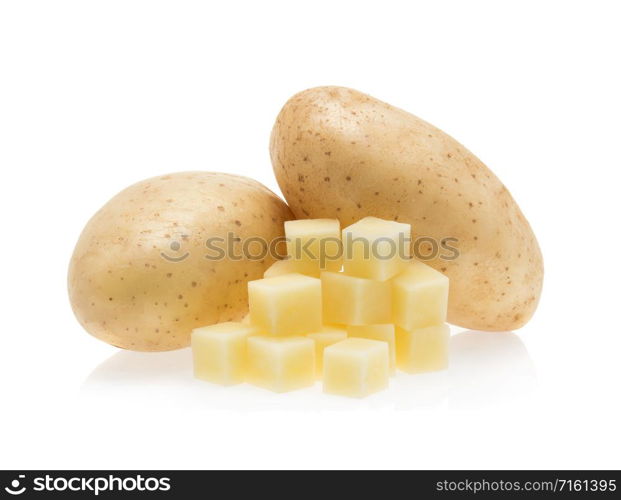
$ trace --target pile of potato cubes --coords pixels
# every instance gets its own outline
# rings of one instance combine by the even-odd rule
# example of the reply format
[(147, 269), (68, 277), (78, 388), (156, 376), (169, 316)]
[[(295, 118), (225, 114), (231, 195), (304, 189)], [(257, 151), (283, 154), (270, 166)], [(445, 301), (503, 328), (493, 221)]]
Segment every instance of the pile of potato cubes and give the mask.
[(448, 328), (446, 324), (449, 279), (425, 264), (408, 258), (411, 232), (410, 224), (367, 217), (341, 230), (339, 220), (317, 219), (289, 221), (285, 223), (288, 259), (276, 262), (264, 273), (264, 279), (248, 282), (249, 314), (241, 323), (227, 322), (195, 329), (192, 336), (195, 377), (224, 385), (246, 382), (277, 392), (285, 392), (310, 386), (322, 378), (325, 393), (361, 398), (385, 388), (397, 368), (411, 374), (445, 369), (448, 364)]

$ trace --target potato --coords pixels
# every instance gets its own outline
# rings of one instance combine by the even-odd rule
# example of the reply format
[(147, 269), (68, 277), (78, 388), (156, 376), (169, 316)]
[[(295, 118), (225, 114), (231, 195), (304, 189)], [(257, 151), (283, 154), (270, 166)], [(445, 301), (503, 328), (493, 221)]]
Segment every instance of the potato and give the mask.
[(225, 321), (241, 320), (247, 311), (247, 281), (260, 278), (275, 259), (264, 255), (260, 245), (250, 245), (243, 257), (241, 243), (235, 243), (235, 253), (240, 259), (215, 259), (225, 252), (228, 233), (244, 240), (259, 237), (269, 242), (284, 235), (283, 223), (293, 216), (284, 202), (260, 183), (247, 178), (219, 173), (188, 172), (162, 176), (140, 182), (124, 190), (107, 203), (87, 224), (76, 246), (69, 268), (68, 283), (71, 303), (78, 320), (90, 334), (115, 346), (140, 351), (164, 351), (188, 346), (192, 328)]
[[(479, 159), (451, 137), (417, 117), (352, 89), (336, 87), (320, 87), (301, 92), (290, 99), (280, 112), (272, 132), (270, 150), (274, 170), (280, 186), (295, 216), (299, 218), (339, 218), (343, 227), (369, 215), (411, 224), (415, 241), (414, 250), (418, 257), (436, 257), (426, 263), (450, 277), (449, 321), (463, 327), (481, 330), (509, 330), (521, 327), (531, 318), (539, 301), (543, 277), (542, 255), (530, 226), (505, 186)], [(443, 246), (456, 248), (460, 254), (456, 259), (453, 251), (441, 251)], [(436, 240), (416, 247), (423, 236)], [(445, 238), (457, 238), (449, 243)]]

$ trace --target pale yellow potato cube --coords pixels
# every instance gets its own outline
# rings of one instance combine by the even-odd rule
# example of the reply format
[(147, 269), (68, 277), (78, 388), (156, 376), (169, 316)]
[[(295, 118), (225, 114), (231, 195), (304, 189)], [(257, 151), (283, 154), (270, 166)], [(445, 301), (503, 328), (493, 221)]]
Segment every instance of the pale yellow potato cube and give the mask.
[(296, 272), (317, 275), (321, 270), (338, 271), (342, 268), (342, 255), (340, 222), (336, 219), (302, 219), (300, 220), (286, 221), (284, 225), (288, 257), (300, 269)]
[(319, 279), (297, 274), (288, 274), (272, 278), (250, 281), (248, 287), (250, 318), (251, 324), (266, 333), (279, 336), (303, 335), (321, 329), (322, 323), (322, 296), (321, 283)]
[(357, 325), (388, 323), (392, 321), (392, 303), (391, 299), (392, 293), (390, 281), (378, 281), (350, 276), (343, 273), (322, 272), (321, 276), (324, 322), (332, 324)]
[(324, 355), (323, 388), (326, 393), (334, 394), (352, 397), (364, 397), (387, 387), (389, 382), (389, 348), (386, 342), (360, 338), (349, 338), (325, 348)]
[(347, 332), (344, 327), (325, 325), (321, 331), (308, 334), (306, 335), (315, 342), (316, 358), (316, 374), (318, 378), (321, 378), (323, 371), (323, 352), (326, 347), (347, 338)]
[(196, 378), (224, 385), (233, 385), (244, 381), (244, 377), (246, 362), (246, 343), (247, 337), (255, 333), (255, 329), (251, 326), (233, 322), (225, 322), (204, 327), (193, 330), (191, 337), (191, 343), (194, 366), (194, 374)]
[(411, 261), (403, 272), (392, 280), (393, 288), (393, 308), (395, 324), (407, 330), (442, 324), (446, 321), (449, 289), (449, 278), (420, 261)]
[(319, 277), (319, 269), (310, 269), (297, 262), (287, 259), (285, 260), (279, 260), (275, 262), (265, 271), (263, 277), (266, 278), (270, 278), (287, 274), (296, 273), (304, 274), (315, 277)]
[(304, 337), (280, 337), (252, 336), (247, 338), (247, 381), (252, 384), (276, 392), (284, 392), (307, 387), (313, 385), (316, 379), (315, 372), (315, 346), (312, 339)]
[(389, 358), (391, 374), (394, 374), (396, 370), (396, 353), (395, 330), (395, 326), (392, 324), (375, 324), (373, 325), (353, 325), (347, 327), (347, 331), (348, 337), (359, 338), (364, 338), (386, 342), (389, 348)]
[(379, 280), (385, 280), (391, 278), (402, 271), (410, 255), (411, 226), (408, 224), (385, 220), (373, 217), (366, 217), (342, 230), (343, 254), (343, 269), (346, 274), (363, 278)]
[(399, 327), (396, 328), (396, 339), (397, 367), (401, 370), (410, 373), (419, 373), (443, 370), (448, 368), (448, 348), (450, 332), (448, 325), (444, 324), (419, 329), (405, 330)]

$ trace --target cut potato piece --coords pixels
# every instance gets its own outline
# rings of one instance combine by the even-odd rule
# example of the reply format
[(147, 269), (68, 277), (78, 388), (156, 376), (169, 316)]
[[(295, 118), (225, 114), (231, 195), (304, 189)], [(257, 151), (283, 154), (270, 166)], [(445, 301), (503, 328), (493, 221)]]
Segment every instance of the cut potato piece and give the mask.
[(343, 266), (344, 272), (349, 275), (382, 281), (393, 277), (402, 270), (410, 256), (411, 234), (411, 225), (381, 219), (374, 217), (366, 217), (345, 228), (342, 235), (344, 251)]
[(440, 325), (419, 329), (415, 329), (408, 331), (401, 328), (397, 327), (396, 332), (397, 362), (397, 367), (401, 370), (413, 374), (441, 370), (448, 368), (448, 346), (450, 331), (448, 325)]
[(392, 321), (391, 285), (390, 281), (379, 281), (349, 276), (343, 273), (322, 272), (321, 277), (323, 300), (324, 322), (335, 324), (356, 325), (387, 323)]
[(233, 385), (244, 381), (246, 362), (246, 343), (247, 337), (253, 334), (255, 330), (253, 327), (240, 323), (226, 322), (199, 328), (193, 330), (191, 338), (194, 366), (194, 373), (196, 378), (223, 385)]
[(449, 281), (447, 277), (422, 262), (412, 261), (401, 274), (392, 280), (392, 285), (394, 322), (401, 327), (408, 330), (441, 324), (446, 322), (449, 291)]
[(247, 381), (252, 384), (276, 392), (284, 392), (307, 387), (313, 385), (316, 379), (315, 374), (315, 346), (312, 339), (304, 337), (280, 337), (250, 336), (247, 341), (248, 364), (247, 369)]
[(322, 325), (322, 295), (321, 280), (299, 274), (289, 274), (271, 278), (258, 280), (248, 283), (250, 319), (252, 325), (272, 335), (289, 336), (304, 334), (319, 330)]
[(323, 376), (324, 392), (339, 395), (359, 398), (367, 396), (387, 387), (389, 382), (389, 350), (387, 342), (358, 338), (349, 338), (330, 346), (324, 350), (324, 369)]
[(289, 259), (299, 268), (299, 272), (312, 275), (318, 275), (321, 270), (340, 271), (342, 264), (342, 256), (340, 222), (336, 219), (304, 219), (300, 220), (288, 221), (284, 225), (287, 242), (287, 251)]

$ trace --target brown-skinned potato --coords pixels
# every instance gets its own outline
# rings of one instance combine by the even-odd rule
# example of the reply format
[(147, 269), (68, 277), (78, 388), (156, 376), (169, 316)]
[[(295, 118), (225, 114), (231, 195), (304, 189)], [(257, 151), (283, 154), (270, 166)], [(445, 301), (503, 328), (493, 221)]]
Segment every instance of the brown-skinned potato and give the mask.
[[(466, 328), (493, 331), (517, 329), (530, 319), (538, 305), (543, 279), (543, 264), (540, 249), (529, 224), (506, 187), (478, 158), (455, 140), (437, 128), (411, 114), (355, 90), (338, 87), (319, 87), (299, 93), (287, 102), (278, 116), (272, 132), (270, 150), (274, 171), (285, 198), (297, 218), (338, 218), (344, 227), (368, 215), (412, 224), (413, 238), (421, 236), (431, 237), (440, 245), (445, 238), (457, 238), (451, 245), (459, 250), (459, 257), (447, 261), (438, 257), (426, 262), (450, 278), (449, 322)], [(423, 257), (433, 253), (423, 245), (418, 256)]]
[[(260, 183), (248, 178), (220, 173), (186, 172), (155, 177), (130, 186), (109, 201), (86, 225), (76, 245), (69, 269), (68, 281), (71, 304), (80, 323), (92, 335), (115, 346), (138, 351), (164, 351), (188, 346), (192, 328), (225, 321), (241, 320), (247, 311), (247, 282), (262, 277), (264, 271), (274, 262), (273, 257), (209, 260), (208, 255), (216, 258), (219, 252), (208, 249), (205, 244), (210, 237), (226, 238), (229, 231), (243, 240), (257, 236), (268, 242), (283, 236), (283, 223), (293, 217), (285, 203)], [(251, 252), (253, 256), (261, 257), (255, 247)]]

